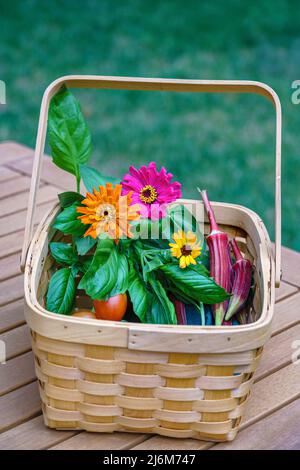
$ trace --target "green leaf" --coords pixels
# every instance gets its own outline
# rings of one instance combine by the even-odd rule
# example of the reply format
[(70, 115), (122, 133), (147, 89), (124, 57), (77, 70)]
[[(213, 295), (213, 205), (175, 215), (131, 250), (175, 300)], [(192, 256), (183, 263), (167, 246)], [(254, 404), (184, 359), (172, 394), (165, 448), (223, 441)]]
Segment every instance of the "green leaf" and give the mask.
[(59, 230), (65, 234), (68, 234), (80, 237), (81, 235), (82, 237), (87, 228), (77, 217), (81, 215), (76, 211), (77, 207), (75, 204), (66, 208), (60, 213), (59, 213), (54, 222), (53, 227)]
[(152, 296), (148, 290), (137, 270), (135, 270), (132, 263), (130, 263), (129, 278), (128, 292), (133, 306), (134, 313), (138, 316), (142, 323), (147, 322), (147, 312), (151, 310)]
[(76, 192), (72, 192), (70, 191), (68, 192), (60, 193), (58, 196), (60, 204), (61, 207), (64, 208), (68, 207), (74, 204), (78, 204), (79, 205), (84, 198), (85, 197)]
[(140, 255), (144, 281), (147, 281), (149, 273), (153, 271), (158, 269), (165, 264), (171, 261), (171, 255), (169, 249), (165, 250), (159, 249), (152, 249), (148, 250), (141, 250)]
[(71, 271), (74, 278), (76, 278), (77, 275), (80, 270), (80, 268), (78, 264), (76, 263), (77, 264), (73, 264), (71, 267)]
[(109, 239), (103, 239), (98, 241), (98, 244), (90, 267), (81, 280), (78, 287), (85, 290), (85, 291), (92, 299), (105, 300), (109, 297), (109, 293), (111, 292), (117, 281), (118, 273), (118, 253), (117, 248), (113, 240)]
[(195, 300), (201, 302), (208, 304), (213, 304), (222, 302), (230, 296), (223, 288), (216, 284), (214, 280), (208, 276), (208, 270), (202, 265), (191, 265), (184, 269), (181, 269), (178, 264), (165, 264), (160, 269), (169, 281), (170, 280), (176, 287), (176, 288)]
[(205, 239), (204, 239), (202, 244), (200, 256), (196, 259), (196, 261), (200, 261), (202, 265), (206, 267), (209, 271), (210, 261), (210, 256), (208, 247)]
[(87, 191), (92, 192), (94, 188), (98, 189), (99, 185), (105, 185), (105, 184), (110, 182), (114, 184), (116, 184), (120, 183), (120, 179), (104, 175), (97, 170), (93, 168), (89, 167), (85, 165), (80, 165), (80, 174)]
[(79, 255), (82, 256), (86, 254), (97, 242), (98, 240), (93, 238), (89, 236), (87, 236), (83, 238), (79, 238), (75, 240), (76, 247)]
[(76, 268), (77, 270), (85, 274), (87, 272), (91, 265), (93, 258), (93, 256), (85, 256), (80, 258), (79, 262), (74, 265), (74, 269)]
[(73, 246), (72, 245), (60, 242), (54, 242), (50, 243), (50, 248), (51, 254), (56, 261), (60, 264), (65, 265), (63, 264), (71, 265), (77, 262), (78, 261), (78, 257), (76, 252)]
[(174, 306), (168, 297), (164, 288), (160, 282), (152, 276), (149, 280), (152, 289), (153, 295), (151, 310), (151, 322), (158, 324), (177, 324), (177, 319)]
[(46, 300), (46, 308), (50, 311), (56, 313), (65, 314), (67, 315), (71, 313), (73, 307), (75, 296), (75, 281), (71, 269), (67, 268), (62, 268), (54, 273), (50, 280)]
[(115, 285), (109, 294), (110, 297), (115, 295), (122, 294), (126, 292), (128, 288), (128, 279), (129, 275), (128, 262), (126, 256), (123, 254), (118, 254), (118, 267), (116, 284)]
[(53, 97), (50, 104), (48, 121), (49, 139), (53, 161), (57, 166), (70, 173), (76, 176), (78, 182), (80, 179), (79, 165), (87, 163), (90, 157), (92, 148), (91, 141), (91, 135), (81, 110), (79, 103), (72, 94), (66, 87), (62, 87), (58, 93)]
[(153, 221), (149, 219), (141, 218), (140, 219), (131, 223), (132, 231), (134, 238), (142, 241), (143, 245), (147, 244), (151, 246), (152, 248), (155, 247), (163, 249), (169, 248), (168, 244), (170, 240), (169, 238), (166, 238), (167, 227), (169, 224), (169, 219), (165, 218)]

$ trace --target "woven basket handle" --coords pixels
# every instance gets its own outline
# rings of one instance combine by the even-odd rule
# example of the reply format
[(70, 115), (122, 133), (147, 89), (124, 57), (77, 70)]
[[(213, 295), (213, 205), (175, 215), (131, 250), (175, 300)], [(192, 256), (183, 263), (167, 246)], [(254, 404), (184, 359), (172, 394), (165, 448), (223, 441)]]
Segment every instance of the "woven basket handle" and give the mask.
[(275, 284), (279, 287), (281, 275), (281, 107), (279, 99), (273, 89), (261, 82), (232, 80), (188, 80), (121, 77), (97, 76), (74, 76), (60, 77), (49, 86), (44, 93), (41, 106), (35, 152), (26, 223), (24, 241), (21, 258), (21, 269), (24, 270), (28, 248), (32, 237), (35, 205), (36, 205), (36, 196), (40, 178), (42, 157), (44, 152), (49, 104), (51, 99), (64, 83), (70, 88), (87, 88), (110, 89), (181, 92), (252, 93), (264, 96), (273, 102), (276, 114), (276, 157), (275, 192)]

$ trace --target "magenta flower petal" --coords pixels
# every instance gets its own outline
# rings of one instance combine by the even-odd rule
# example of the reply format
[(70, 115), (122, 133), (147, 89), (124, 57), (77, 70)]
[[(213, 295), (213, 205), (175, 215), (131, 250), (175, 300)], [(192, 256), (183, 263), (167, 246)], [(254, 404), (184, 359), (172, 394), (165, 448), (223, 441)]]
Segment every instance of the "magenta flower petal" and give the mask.
[(126, 194), (132, 190), (132, 204), (139, 204), (142, 209), (141, 217), (146, 217), (157, 220), (165, 216), (166, 212), (166, 205), (181, 197), (181, 184), (178, 182), (172, 182), (173, 175), (170, 173), (163, 167), (158, 171), (155, 162), (150, 162), (148, 166), (143, 165), (139, 170), (132, 166), (129, 169), (129, 173), (124, 176), (122, 182), (122, 194)]

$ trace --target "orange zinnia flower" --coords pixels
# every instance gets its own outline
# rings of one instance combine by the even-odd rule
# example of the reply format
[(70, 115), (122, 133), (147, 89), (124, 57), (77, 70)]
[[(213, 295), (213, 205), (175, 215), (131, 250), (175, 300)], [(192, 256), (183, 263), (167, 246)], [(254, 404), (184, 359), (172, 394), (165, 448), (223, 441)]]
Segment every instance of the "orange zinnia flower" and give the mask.
[(124, 236), (131, 238), (132, 236), (129, 223), (131, 221), (136, 220), (140, 217), (138, 204), (131, 205), (131, 198), (132, 192), (121, 197), (122, 186), (118, 183), (114, 188), (111, 183), (107, 183), (106, 186), (99, 186), (99, 191), (94, 188), (92, 193), (87, 193), (85, 199), (80, 203), (86, 207), (79, 206), (76, 211), (84, 215), (78, 217), (82, 223), (90, 226), (85, 233), (83, 237), (90, 236), (95, 239), (102, 233), (107, 233), (111, 238), (118, 239)]

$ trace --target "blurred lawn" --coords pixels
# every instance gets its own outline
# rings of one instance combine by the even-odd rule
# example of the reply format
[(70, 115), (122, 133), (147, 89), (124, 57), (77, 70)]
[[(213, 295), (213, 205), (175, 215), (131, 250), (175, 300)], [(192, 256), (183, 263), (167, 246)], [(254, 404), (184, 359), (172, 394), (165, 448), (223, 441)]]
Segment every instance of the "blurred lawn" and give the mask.
[[(138, 1), (54, 0), (48, 1), (28, 0), (0, 1), (0, 78), (7, 84), (7, 105), (0, 108), (0, 140), (12, 139), (34, 147), (41, 97), (46, 85), (59, 76), (73, 73), (205, 79), (251, 79), (266, 82), (274, 88), (281, 98), (283, 109), (283, 243), (300, 251), (300, 231), (299, 227), (300, 201), (299, 181), (300, 169), (299, 124), (300, 107), (291, 103), (291, 82), (300, 78), (300, 16), (299, 1), (267, 0), (252, 3), (234, 0), (207, 2), (194, 1), (148, 0)], [(154, 160), (165, 165), (184, 185), (184, 196), (197, 196), (196, 186), (209, 189), (210, 199), (239, 203), (252, 208), (260, 214), (273, 236), (274, 112), (271, 105), (262, 98), (245, 95), (234, 96), (104, 91), (81, 91), (76, 94), (81, 100), (83, 109), (93, 132), (94, 148), (93, 162), (105, 172), (122, 175), (130, 163), (137, 164)]]

